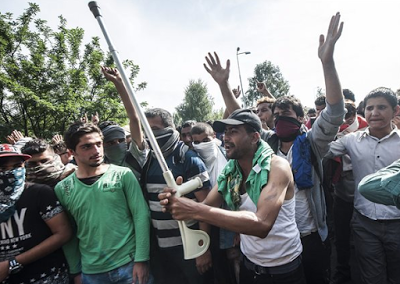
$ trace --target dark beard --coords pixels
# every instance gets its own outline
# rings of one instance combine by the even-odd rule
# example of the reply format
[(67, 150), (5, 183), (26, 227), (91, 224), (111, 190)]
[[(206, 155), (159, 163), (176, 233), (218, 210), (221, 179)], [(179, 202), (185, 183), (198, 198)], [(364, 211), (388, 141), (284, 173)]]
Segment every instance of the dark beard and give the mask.
[(94, 168), (97, 167), (101, 166), (104, 162), (104, 156), (103, 159), (99, 162), (95, 164), (89, 164), (89, 166)]

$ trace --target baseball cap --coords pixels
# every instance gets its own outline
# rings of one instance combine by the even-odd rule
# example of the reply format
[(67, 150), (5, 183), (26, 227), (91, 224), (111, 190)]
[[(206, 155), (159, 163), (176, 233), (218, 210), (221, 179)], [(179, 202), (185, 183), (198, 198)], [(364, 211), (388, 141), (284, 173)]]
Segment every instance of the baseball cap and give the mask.
[(24, 159), (25, 160), (27, 160), (31, 158), (31, 156), (26, 154), (21, 154), (21, 153), (18, 148), (10, 144), (0, 144), (0, 158), (5, 157), (20, 157)]
[(213, 127), (214, 131), (219, 132), (224, 132), (226, 125), (241, 125), (246, 124), (250, 126), (255, 129), (255, 131), (261, 133), (262, 129), (262, 127), (261, 122), (259, 118), (252, 110), (248, 109), (238, 109), (233, 112), (229, 115), (227, 119), (218, 120), (213, 123)]

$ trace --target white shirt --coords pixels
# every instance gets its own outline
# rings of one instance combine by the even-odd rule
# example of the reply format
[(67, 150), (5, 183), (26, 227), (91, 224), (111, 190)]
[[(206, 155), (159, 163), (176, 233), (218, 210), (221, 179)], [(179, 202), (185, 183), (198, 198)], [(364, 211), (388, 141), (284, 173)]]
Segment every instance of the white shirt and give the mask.
[(400, 210), (393, 206), (387, 206), (371, 202), (362, 196), (357, 190), (358, 185), (362, 178), (379, 170), (389, 165), (400, 158), (400, 132), (397, 128), (393, 129), (391, 133), (381, 139), (379, 139), (369, 134), (369, 127), (364, 131), (360, 131), (349, 134), (331, 143), (329, 152), (327, 153), (327, 157), (331, 157), (340, 156), (348, 153), (351, 158), (355, 183), (354, 205), (355, 209), (363, 215), (373, 220), (381, 220), (400, 219)]
[[(311, 213), (309, 202), (308, 202), (305, 190), (299, 190), (296, 184), (295, 185), (296, 206), (295, 208), (296, 216), (296, 220), (297, 226), (301, 234), (306, 234), (317, 231), (316, 225)], [(293, 145), (286, 155), (278, 149), (277, 156), (281, 157), (285, 159), (292, 165), (292, 151)]]
[[(284, 201), (274, 224), (267, 237), (263, 239), (255, 236), (240, 234), (241, 244), (241, 250), (246, 257), (255, 264), (266, 267), (273, 267), (283, 265), (291, 262), (301, 254), (302, 250), (302, 246), (298, 229), (297, 228), (295, 220), (295, 196), (292, 199)], [(246, 192), (245, 194), (241, 195), (241, 205), (238, 209), (254, 212), (258, 209)]]

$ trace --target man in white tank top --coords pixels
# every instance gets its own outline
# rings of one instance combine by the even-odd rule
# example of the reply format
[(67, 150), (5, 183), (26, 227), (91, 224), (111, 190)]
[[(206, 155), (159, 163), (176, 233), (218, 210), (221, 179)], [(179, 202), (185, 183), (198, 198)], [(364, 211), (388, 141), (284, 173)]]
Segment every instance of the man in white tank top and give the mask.
[[(176, 220), (187, 220), (194, 219), (236, 232), (241, 234), (241, 245), (242, 257), (240, 283), (276, 283), (279, 278), (279, 283), (305, 283), (303, 268), (301, 262), (302, 247), (299, 232), (296, 225), (295, 216), (294, 182), (289, 163), (283, 159), (273, 154), (272, 149), (260, 137), (262, 127), (260, 119), (252, 111), (245, 109), (240, 109), (235, 111), (226, 119), (214, 122), (213, 127), (216, 132), (224, 132), (224, 141), (227, 156), (230, 160), (218, 178), (217, 184), (208, 195), (203, 203), (196, 203), (186, 197), (176, 198), (172, 189), (167, 188), (159, 196), (165, 211), (169, 211)], [(230, 210), (219, 209), (222, 201), (226, 201)], [(178, 178), (177, 183), (181, 183), (182, 179)]]

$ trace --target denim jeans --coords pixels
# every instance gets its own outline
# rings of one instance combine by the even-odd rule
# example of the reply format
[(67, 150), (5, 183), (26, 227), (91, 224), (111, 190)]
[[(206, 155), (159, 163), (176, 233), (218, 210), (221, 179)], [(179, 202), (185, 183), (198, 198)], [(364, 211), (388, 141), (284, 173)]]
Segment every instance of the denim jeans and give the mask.
[[(132, 274), (134, 265), (134, 261), (132, 261), (120, 267), (110, 271), (104, 273), (92, 274), (86, 274), (82, 273), (82, 284), (106, 284), (110, 283), (127, 284), (133, 284), (133, 276)], [(147, 284), (151, 284), (154, 282), (150, 274)]]

